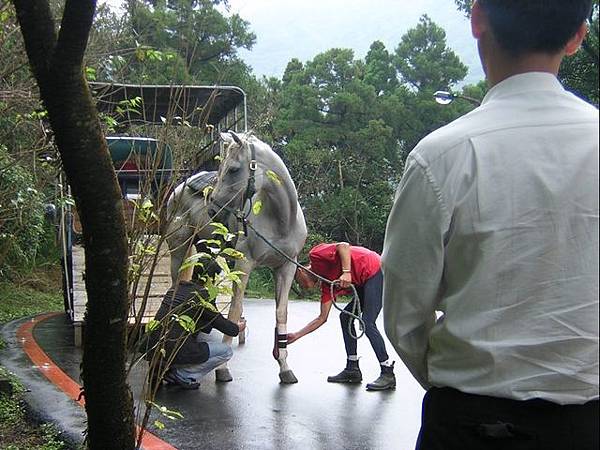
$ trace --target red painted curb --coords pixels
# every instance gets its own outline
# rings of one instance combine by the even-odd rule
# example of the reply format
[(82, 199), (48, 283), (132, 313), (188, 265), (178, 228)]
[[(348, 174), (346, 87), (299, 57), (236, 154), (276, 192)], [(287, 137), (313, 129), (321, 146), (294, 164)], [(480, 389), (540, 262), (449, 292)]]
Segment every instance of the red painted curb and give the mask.
[[(83, 407), (85, 403), (83, 396), (80, 397), (82, 387), (72, 379), (56, 365), (52, 359), (42, 350), (33, 337), (33, 329), (40, 323), (61, 313), (49, 313), (36, 316), (19, 327), (16, 334), (22, 344), (24, 351), (28, 356), (32, 362), (42, 373), (46, 378), (60, 389), (70, 398)], [(148, 450), (178, 450), (148, 431), (144, 431), (142, 442), (143, 449)], [(139, 434), (139, 426), (137, 430)]]

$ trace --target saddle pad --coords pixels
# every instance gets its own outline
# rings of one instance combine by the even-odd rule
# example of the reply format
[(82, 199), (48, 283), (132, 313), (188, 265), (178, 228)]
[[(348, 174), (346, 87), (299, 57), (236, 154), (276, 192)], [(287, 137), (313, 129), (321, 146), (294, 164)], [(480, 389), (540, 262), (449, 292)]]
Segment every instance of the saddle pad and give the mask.
[(186, 180), (186, 186), (191, 189), (195, 192), (201, 192), (208, 186), (212, 185), (216, 182), (217, 176), (217, 171), (210, 171), (208, 172), (204, 171), (193, 175)]

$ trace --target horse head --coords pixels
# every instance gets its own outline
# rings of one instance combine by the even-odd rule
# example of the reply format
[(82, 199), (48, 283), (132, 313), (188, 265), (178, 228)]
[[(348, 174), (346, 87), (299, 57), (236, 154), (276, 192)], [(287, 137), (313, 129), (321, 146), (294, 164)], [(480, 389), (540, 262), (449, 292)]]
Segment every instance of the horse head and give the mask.
[(260, 187), (260, 177), (256, 177), (258, 166), (256, 153), (260, 146), (265, 144), (249, 133), (240, 134), (230, 131), (221, 134), (221, 138), (226, 145), (224, 156), (219, 167), (218, 175), (214, 190), (211, 194), (211, 204), (209, 212), (213, 219), (224, 222), (229, 215), (243, 209)]

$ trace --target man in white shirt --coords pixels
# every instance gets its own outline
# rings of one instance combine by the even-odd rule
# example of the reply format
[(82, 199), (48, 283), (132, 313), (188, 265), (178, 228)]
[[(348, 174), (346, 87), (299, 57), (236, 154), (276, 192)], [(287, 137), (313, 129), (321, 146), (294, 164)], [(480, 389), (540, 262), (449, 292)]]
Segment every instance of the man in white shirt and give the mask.
[(417, 449), (598, 449), (598, 294), (599, 211), (598, 110), (565, 91), (556, 79), (562, 57), (575, 53), (584, 38), (591, 0), (479, 0), (473, 4), (471, 24), (490, 89), (479, 108), (424, 138), (409, 155), (388, 222), (382, 261), (384, 276), (384, 323), (387, 336), (411, 372), (427, 391), (423, 403), (423, 419)]

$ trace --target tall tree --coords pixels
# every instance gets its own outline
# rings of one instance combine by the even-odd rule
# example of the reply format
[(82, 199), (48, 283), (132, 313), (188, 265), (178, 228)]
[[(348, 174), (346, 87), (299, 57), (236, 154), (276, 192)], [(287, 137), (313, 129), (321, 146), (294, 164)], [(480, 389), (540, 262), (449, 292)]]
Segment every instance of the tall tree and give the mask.
[(396, 66), (404, 82), (416, 89), (422, 91), (428, 90), (432, 92), (441, 88), (448, 88), (455, 84), (466, 76), (468, 70), (455, 53), (447, 47), (445, 30), (430, 20), (426, 14), (420, 18), (418, 25), (410, 30), (401, 38), (401, 42), (396, 49)]
[[(387, 54), (376, 44), (369, 60), (369, 67), (362, 61), (354, 59), (353, 51), (346, 49), (332, 49), (319, 55), (304, 65), (295, 59), (290, 62), (283, 77), (279, 115), (275, 123), (275, 129), (279, 134), (280, 142), (285, 143), (284, 154), (297, 185), (311, 231), (328, 239), (345, 240), (380, 249), (387, 210), (392, 193), (390, 181), (398, 155), (391, 128), (380, 119), (378, 103), (383, 97), (378, 95), (382, 88), (383, 76), (375, 77), (376, 71), (368, 68), (383, 67), (390, 61), (383, 58), (376, 62), (377, 55), (382, 56)], [(366, 82), (367, 74), (369, 78), (377, 87)], [(387, 83), (392, 78), (387, 74)]]
[(381, 41), (375, 41), (371, 46), (365, 58), (365, 81), (374, 87), (378, 95), (391, 92), (398, 86), (398, 82), (396, 70), (394, 66), (393, 58), (387, 50)]
[(92, 449), (131, 449), (135, 447), (135, 433), (132, 396), (125, 378), (125, 343), (127, 319), (127, 250), (120, 192), (95, 107), (83, 74), (83, 59), (96, 5), (95, 0), (66, 0), (58, 34), (48, 0), (13, 0), (24, 41), (31, 69), (37, 81), (41, 99), (48, 112), (48, 116), (67, 177), (73, 192), (82, 223), (86, 262), (86, 287), (88, 295), (82, 366), (82, 374), (88, 420), (88, 446)]
[(279, 112), (274, 124), (275, 135), (298, 187), (300, 197), (311, 232), (323, 239), (345, 240), (380, 250), (395, 185), (402, 172), (402, 160), (423, 136), (469, 110), (473, 106), (459, 101), (444, 108), (433, 101), (433, 91), (450, 87), (465, 76), (466, 68), (446, 44), (444, 31), (424, 16), (418, 25), (404, 35), (396, 53), (392, 56), (381, 42), (374, 42), (364, 60), (354, 59), (353, 51), (346, 49), (330, 49), (304, 64), (296, 59), (290, 61), (283, 76), (279, 96)]
[[(159, 80), (164, 84), (175, 82), (191, 82), (197, 84), (240, 84), (241, 78), (251, 70), (237, 55), (238, 49), (251, 49), (257, 37), (249, 29), (249, 23), (236, 14), (225, 16), (217, 6), (227, 5), (225, 0), (130, 0), (126, 2), (129, 21), (129, 27), (122, 40), (122, 48), (137, 47), (136, 57), (121, 75), (130, 81), (146, 83)], [(158, 55), (154, 50), (160, 51), (163, 55)]]

